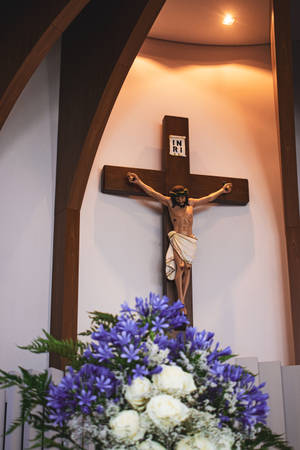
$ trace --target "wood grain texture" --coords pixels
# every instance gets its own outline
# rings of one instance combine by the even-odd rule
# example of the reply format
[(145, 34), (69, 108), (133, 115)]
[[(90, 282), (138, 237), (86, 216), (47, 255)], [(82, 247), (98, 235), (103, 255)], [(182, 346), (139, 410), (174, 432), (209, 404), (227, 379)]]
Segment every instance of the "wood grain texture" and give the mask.
[[(179, 184), (186, 186), (188, 182), (190, 171), (189, 135), (189, 126), (187, 118), (172, 116), (165, 116), (163, 119), (163, 141), (162, 164), (163, 171), (166, 171), (165, 184), (165, 191), (168, 192), (174, 185)], [(185, 143), (186, 149), (186, 157), (173, 156), (169, 154), (169, 135), (184, 136), (186, 137)]]
[[(145, 183), (151, 186), (156, 190), (168, 196), (170, 191), (166, 188), (165, 178), (166, 176), (164, 171), (127, 167), (104, 165), (101, 177), (101, 188), (102, 192), (109, 194), (147, 196), (144, 192), (136, 186), (127, 182), (127, 172), (134, 172), (138, 174)], [(190, 174), (188, 178), (183, 179), (185, 186), (188, 187), (191, 197), (201, 197), (217, 190), (226, 182), (231, 182), (233, 185), (233, 192), (220, 197), (213, 202), (228, 205), (236, 205), (240, 206), (245, 205), (249, 202), (249, 195), (248, 180), (229, 177), (213, 176)]]
[[(79, 214), (88, 178), (101, 137), (112, 108), (123, 82), (136, 55), (165, 0), (131, 0), (129, 9), (128, 3), (123, 0), (112, 0), (108, 2), (92, 0), (65, 32), (62, 41), (62, 49), (57, 166), (55, 213), (55, 232), (54, 236), (51, 332), (57, 338), (76, 338), (77, 331), (79, 237)], [(51, 358), (53, 367), (62, 368), (64, 361)]]
[[(166, 115), (163, 119), (163, 130), (162, 137), (163, 141), (162, 162), (162, 168), (165, 173), (164, 182), (164, 190), (167, 194), (174, 185), (183, 185), (187, 187), (189, 183), (190, 167), (189, 138), (189, 128), (188, 119), (180, 117)], [(181, 136), (185, 136), (186, 157), (182, 157), (170, 155), (169, 148), (169, 135)], [(169, 245), (168, 234), (173, 228), (167, 208), (163, 208), (163, 236), (162, 259), (165, 265), (165, 258)], [(175, 282), (166, 279), (165, 272), (165, 267), (163, 267), (163, 284), (165, 296), (166, 294), (172, 303), (178, 300), (178, 294)], [(187, 318), (193, 326), (193, 306), (192, 273), (191, 271), (189, 286), (185, 298), (185, 303), (187, 311)]]
[[(170, 218), (168, 210), (165, 206), (163, 209), (162, 226), (163, 231), (162, 262), (162, 269), (163, 291), (166, 296), (173, 302), (178, 300), (178, 296), (175, 282), (167, 279), (165, 275), (165, 258), (167, 250), (169, 245), (168, 232), (173, 229)], [(192, 286), (193, 274), (193, 270), (191, 269), (190, 281), (186, 295), (185, 300), (187, 311), (187, 317), (189, 321), (191, 326), (193, 326), (193, 291)]]
[(290, 290), (291, 302), (292, 320), (294, 341), (295, 357), (295, 363), (300, 365), (300, 275), (300, 224), (296, 227), (286, 227), (286, 231), (287, 249), (289, 276)]
[(299, 222), (299, 213), (298, 190), (295, 137), (294, 107), (293, 92), (292, 53), (290, 21), (290, 0), (274, 0), (271, 27), (272, 60), (275, 91), (275, 100), (277, 108), (277, 118), (279, 134), (282, 178), (285, 215), (285, 220), (286, 226), (297, 226)]
[(227, 177), (229, 176), (217, 176), (199, 175), (191, 174), (189, 180), (188, 187), (190, 192), (190, 196), (197, 198), (204, 196), (219, 189), (227, 182), (232, 182), (232, 192), (226, 195), (222, 195), (216, 199), (213, 203), (217, 203), (227, 205), (238, 206), (242, 206), (246, 205), (249, 201), (249, 189), (248, 180), (246, 179)]
[(11, 0), (1, 5), (0, 26), (0, 58), (1, 62), (0, 79), (0, 128), (2, 127), (11, 109), (33, 73), (52, 46), (66, 28), (71, 22), (87, 4), (90, 0), (54, 0), (43, 2), (39, 0), (28, 0), (23, 2), (18, 0)]
[(296, 364), (300, 364), (300, 279), (299, 275), (300, 271), (300, 237), (299, 214), (298, 188), (296, 154), (294, 115), (292, 60), (292, 52), (290, 22), (290, 0), (273, 0), (272, 9), (271, 32), (271, 49), (274, 85), (275, 102), (277, 115), (277, 120), (280, 149), (281, 171), (284, 206), (284, 214), (288, 263), (291, 304), (295, 354), (295, 360)]
[(102, 192), (109, 194), (142, 196), (148, 196), (139, 187), (129, 182), (127, 178), (127, 172), (135, 172), (145, 183), (157, 191), (163, 193), (164, 191), (164, 174), (162, 171), (127, 167), (114, 166), (104, 165), (102, 172), (101, 188)]
[[(77, 333), (78, 297), (79, 238), (80, 210), (67, 209), (57, 214), (55, 218), (54, 238), (53, 259), (52, 292), (51, 317), (51, 334), (58, 338), (76, 338)], [(65, 362), (55, 355), (50, 355), (50, 367), (62, 368)]]
[(90, 172), (99, 143), (112, 108), (123, 82), (134, 59), (164, 1), (165, 0), (132, 0), (129, 9), (127, 3), (121, 0), (113, 0), (104, 3), (97, 0), (92, 0), (64, 34), (62, 42), (60, 113), (58, 144), (63, 151), (59, 151), (57, 166), (56, 207), (57, 212), (67, 204), (74, 209), (80, 208)]

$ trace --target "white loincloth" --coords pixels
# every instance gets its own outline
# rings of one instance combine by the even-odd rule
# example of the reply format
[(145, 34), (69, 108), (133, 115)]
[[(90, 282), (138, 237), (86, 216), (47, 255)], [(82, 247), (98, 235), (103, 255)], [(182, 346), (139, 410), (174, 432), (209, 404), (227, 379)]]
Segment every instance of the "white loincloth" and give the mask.
[(176, 272), (176, 265), (174, 255), (174, 249), (183, 261), (191, 265), (194, 258), (197, 247), (197, 238), (181, 234), (174, 231), (170, 231), (168, 235), (170, 242), (166, 256), (166, 275), (169, 280), (174, 280)]

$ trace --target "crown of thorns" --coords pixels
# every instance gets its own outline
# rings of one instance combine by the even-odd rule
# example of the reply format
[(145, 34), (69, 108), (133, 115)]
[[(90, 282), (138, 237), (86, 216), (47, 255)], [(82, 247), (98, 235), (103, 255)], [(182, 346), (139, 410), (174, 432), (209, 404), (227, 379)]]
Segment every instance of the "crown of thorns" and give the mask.
[(187, 188), (181, 188), (183, 189), (178, 189), (169, 191), (169, 193), (171, 197), (188, 196), (189, 194), (189, 192)]

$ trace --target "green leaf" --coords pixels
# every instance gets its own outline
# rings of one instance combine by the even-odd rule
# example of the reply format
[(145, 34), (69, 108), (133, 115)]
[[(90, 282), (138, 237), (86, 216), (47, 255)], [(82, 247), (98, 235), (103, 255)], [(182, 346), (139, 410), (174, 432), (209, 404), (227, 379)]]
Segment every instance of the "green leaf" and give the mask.
[(238, 356), (237, 354), (231, 354), (229, 355), (224, 355), (219, 357), (219, 361), (221, 362), (225, 362), (229, 360), (230, 359), (234, 358)]
[(277, 434), (273, 433), (271, 429), (264, 425), (259, 424), (260, 431), (256, 435), (255, 439), (250, 439), (246, 440), (243, 449), (248, 450), (253, 449), (257, 449), (266, 450), (271, 448), (275, 448), (285, 450), (293, 450), (293, 447), (289, 446), (289, 445), (282, 435)]
[(59, 340), (55, 338), (50, 334), (44, 330), (43, 331), (45, 337), (39, 337), (33, 340), (32, 343), (26, 346), (19, 346), (19, 348), (28, 350), (34, 353), (53, 353), (67, 359), (71, 364), (75, 368), (79, 367), (83, 362), (81, 361), (83, 353), (87, 346), (88, 345), (80, 341), (75, 341), (71, 339)]
[(117, 316), (109, 313), (105, 313), (97, 311), (93, 311), (88, 313), (91, 320), (91, 325), (90, 329), (87, 330), (78, 334), (81, 336), (89, 336), (101, 325), (103, 325), (104, 329), (108, 331), (117, 323)]

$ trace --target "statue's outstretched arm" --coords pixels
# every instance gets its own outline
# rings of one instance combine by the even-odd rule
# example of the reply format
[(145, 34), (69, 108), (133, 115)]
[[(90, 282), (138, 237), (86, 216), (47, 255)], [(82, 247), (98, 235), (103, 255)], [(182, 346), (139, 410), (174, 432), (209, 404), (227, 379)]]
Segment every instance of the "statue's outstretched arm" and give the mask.
[(137, 174), (128, 171), (127, 175), (129, 182), (135, 184), (141, 188), (145, 193), (161, 203), (162, 204), (169, 207), (170, 197), (164, 195), (156, 191), (151, 187), (146, 184), (141, 180)]
[(190, 198), (189, 201), (190, 204), (195, 207), (197, 206), (204, 205), (213, 201), (221, 195), (224, 194), (230, 193), (232, 190), (232, 183), (225, 183), (221, 189), (206, 196), (199, 198)]

